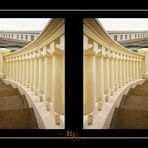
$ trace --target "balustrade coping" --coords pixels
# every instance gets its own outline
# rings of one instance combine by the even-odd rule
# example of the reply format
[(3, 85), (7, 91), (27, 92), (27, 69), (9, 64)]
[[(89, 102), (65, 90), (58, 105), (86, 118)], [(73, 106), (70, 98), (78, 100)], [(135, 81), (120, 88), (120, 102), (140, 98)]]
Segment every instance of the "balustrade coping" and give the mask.
[[(34, 49), (34, 48), (38, 48), (38, 47), (40, 44), (41, 43), (47, 40), (48, 37), (54, 34), (57, 30), (58, 29), (64, 24), (64, 19), (60, 18), (62, 19), (57, 18), (57, 20), (55, 17), (54, 19), (50, 19), (46, 26), (45, 26), (43, 30), (34, 41), (33, 41), (24, 47), (12, 53), (10, 53), (4, 56), (6, 58), (10, 58), (14, 56), (15, 54), (15, 57), (18, 53), (18, 56), (23, 56), (23, 55), (28, 53), (31, 52), (37, 51), (41, 49), (40, 48), (35, 50)], [(48, 30), (52, 29), (52, 32), (51, 30), (49, 34), (46, 33), (47, 28)], [(21, 52), (26, 52), (27, 49), (28, 52), (27, 53), (23, 53)], [(53, 29), (52, 27), (54, 26), (55, 28)], [(58, 36), (61, 37), (61, 34)], [(43, 37), (44, 35), (44, 39)]]
[[(101, 23), (100, 24), (99, 20), (93, 18), (89, 19), (91, 18), (87, 18), (85, 19), (84, 20), (84, 25), (85, 25), (96, 35), (108, 45), (108, 46), (113, 48), (115, 52), (121, 52), (121, 54), (125, 54), (125, 53), (131, 56), (135, 55), (137, 57), (142, 57), (144, 56), (143, 53), (139, 53), (139, 52), (137, 53), (126, 48), (121, 45), (112, 39), (109, 35), (105, 30)], [(84, 29), (84, 34), (89, 37), (89, 35), (85, 31)], [(101, 36), (99, 35), (102, 34)]]

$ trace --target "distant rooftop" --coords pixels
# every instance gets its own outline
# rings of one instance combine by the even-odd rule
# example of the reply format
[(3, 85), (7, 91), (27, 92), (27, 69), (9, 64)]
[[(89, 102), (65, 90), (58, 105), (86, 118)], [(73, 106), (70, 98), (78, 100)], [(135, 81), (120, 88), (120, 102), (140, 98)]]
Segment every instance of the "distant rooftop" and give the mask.
[(28, 30), (24, 31), (20, 30), (16, 31), (10, 30), (0, 30), (0, 33), (39, 33), (42, 32), (38, 30), (36, 31), (32, 31), (30, 30), (26, 31)]
[(112, 31), (114, 30), (109, 30), (106, 32), (111, 33), (117, 33), (115, 34), (120, 33), (148, 33), (148, 30), (133, 30), (135, 31), (125, 30), (126, 31), (121, 30), (117, 31), (118, 30)]

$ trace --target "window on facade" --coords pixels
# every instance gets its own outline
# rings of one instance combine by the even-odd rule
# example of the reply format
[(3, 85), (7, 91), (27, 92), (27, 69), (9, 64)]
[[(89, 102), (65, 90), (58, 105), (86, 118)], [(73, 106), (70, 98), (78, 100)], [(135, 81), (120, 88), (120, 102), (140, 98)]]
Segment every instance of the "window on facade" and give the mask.
[[(34, 36), (32, 34), (31, 36), (31, 41), (35, 40), (34, 39)], [(117, 34), (116, 36), (116, 41), (117, 39)], [(114, 35), (114, 39), (115, 41), (115, 37)]]
[(13, 38), (13, 34), (11, 34), (11, 38)]
[(21, 39), (23, 39), (23, 35), (21, 35)]
[(125, 35), (125, 39), (127, 39), (127, 35)]
[(142, 38), (142, 33), (141, 36)]
[(28, 39), (28, 35), (25, 35), (25, 39), (27, 40)]
[(19, 39), (19, 35), (17, 35), (17, 39)]
[(123, 35), (120, 35), (120, 40), (124, 39), (123, 38)]
[(129, 36), (130, 40), (131, 38), (131, 33)]
[(135, 34), (135, 38), (137, 38), (137, 34)]

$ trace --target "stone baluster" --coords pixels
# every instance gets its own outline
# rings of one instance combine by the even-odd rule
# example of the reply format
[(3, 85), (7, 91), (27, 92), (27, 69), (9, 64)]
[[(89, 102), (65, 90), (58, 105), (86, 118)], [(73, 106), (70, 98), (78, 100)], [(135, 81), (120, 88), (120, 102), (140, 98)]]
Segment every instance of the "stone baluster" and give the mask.
[(30, 55), (30, 90), (33, 91), (33, 87), (34, 85), (33, 86), (34, 80), (34, 61), (33, 57), (34, 59), (33, 52), (31, 52)]
[(114, 65), (114, 52), (111, 52), (110, 59), (109, 73), (110, 75), (110, 83), (111, 95), (113, 95), (114, 91), (115, 87), (114, 89), (115, 84), (114, 77), (115, 70)]
[[(96, 100), (95, 98), (96, 96), (95, 85), (96, 87), (95, 82), (95, 78), (94, 74), (96, 73), (95, 70), (96, 70), (95, 65), (96, 67), (95, 60), (95, 52), (93, 50), (93, 46), (92, 41), (90, 44), (88, 41), (88, 37), (84, 36), (84, 43), (83, 48), (84, 46), (83, 62), (84, 60), (83, 65), (84, 76), (83, 74), (84, 79), (83, 83), (84, 95), (83, 108), (84, 106), (83, 111), (83, 113), (86, 115), (94, 111)], [(89, 49), (90, 49), (90, 51), (86, 50)], [(54, 67), (54, 64), (53, 65)], [(53, 76), (54, 78), (54, 75)]]
[(125, 87), (127, 78), (126, 75), (126, 55), (123, 55), (123, 84)]
[(127, 73), (126, 80), (127, 85), (130, 81), (130, 74), (129, 69), (130, 65), (129, 60), (129, 56), (127, 56), (126, 61), (126, 75)]
[(49, 49), (46, 47), (43, 48), (45, 58), (44, 63), (44, 67), (45, 65), (44, 70), (44, 91), (43, 102), (46, 106), (46, 109), (49, 110), (50, 110), (50, 103), (52, 102), (52, 98), (53, 92), (52, 94), (53, 90), (53, 81), (52, 83), (53, 75), (53, 67), (51, 66), (53, 66), (52, 62), (53, 64), (52, 50), (51, 52), (49, 47)]
[(43, 51), (39, 50), (38, 49), (39, 61), (39, 72), (38, 70), (39, 74), (39, 84), (38, 91), (38, 95), (40, 99), (40, 101), (43, 101), (44, 89), (44, 60)]
[[(53, 104), (54, 110), (58, 113), (62, 115), (64, 114), (64, 98), (65, 94), (64, 93), (64, 89), (65, 85), (64, 84), (65, 80), (65, 76), (64, 71), (65, 73), (64, 62), (64, 54), (63, 49), (58, 49), (54, 47), (54, 42), (50, 44), (51, 48), (50, 46), (51, 50), (53, 47), (53, 49), (55, 48), (55, 51), (53, 53)], [(93, 61), (95, 65), (94, 59), (95, 61), (95, 57), (93, 60)]]
[(15, 81), (18, 81), (18, 57), (15, 58), (16, 67), (15, 65), (16, 69)]
[(20, 56), (19, 59), (19, 81), (21, 85), (22, 83), (22, 72), (23, 68), (22, 65), (23, 67), (22, 62), (22, 56)]
[(101, 110), (102, 110), (102, 104), (104, 101), (104, 97), (103, 99), (104, 95), (104, 72), (103, 74), (104, 68), (104, 56), (103, 58), (104, 47), (101, 47), (101, 49), (98, 49), (99, 51), (96, 56), (96, 97), (98, 104), (98, 109)]
[(11, 62), (10, 67), (10, 79), (12, 79), (13, 71), (13, 62), (11, 57), (10, 60), (10, 64)]
[(120, 59), (119, 60), (119, 88), (123, 87), (122, 86), (122, 56), (123, 55), (119, 54)]
[(28, 89), (30, 85), (29, 86), (30, 82), (30, 63), (29, 54), (30, 53), (26, 54), (26, 85)]
[(119, 66), (118, 62), (119, 63), (118, 57), (118, 53), (115, 53), (115, 78), (114, 76), (115, 82), (115, 91), (117, 91), (119, 87), (119, 79), (118, 74), (119, 76), (119, 71), (118, 64)]
[(37, 97), (38, 86), (38, 82), (39, 72), (38, 74), (39, 70), (38, 61), (38, 56), (36, 52), (34, 52), (34, 83), (33, 81), (34, 91), (34, 92)]
[(104, 87), (105, 101), (109, 101), (108, 100), (110, 96), (110, 87), (109, 89), (110, 85), (110, 81), (109, 76), (110, 75), (109, 70), (109, 50), (106, 50), (105, 52), (104, 67), (104, 80), (105, 84), (104, 82)]
[(133, 61), (132, 63), (133, 58), (131, 56), (130, 58), (130, 70), (129, 68), (130, 72), (130, 82), (134, 81), (133, 80), (133, 69), (132, 71), (133, 68), (133, 64), (132, 66)]

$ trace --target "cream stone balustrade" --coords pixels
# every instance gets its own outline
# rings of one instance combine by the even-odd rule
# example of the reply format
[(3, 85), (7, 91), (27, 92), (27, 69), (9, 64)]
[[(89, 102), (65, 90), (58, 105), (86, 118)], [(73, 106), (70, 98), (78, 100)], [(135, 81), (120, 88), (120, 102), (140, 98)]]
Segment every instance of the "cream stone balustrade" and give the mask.
[(17, 51), (4, 55), (3, 52), (0, 52), (0, 60), (2, 60), (0, 64), (4, 67), (1, 68), (1, 78), (3, 78), (3, 74), (6, 73), (6, 79), (3, 80), (7, 83), (11, 83), (13, 87), (18, 87), (21, 93), (25, 95), (27, 99), (29, 106), (32, 106), (36, 115), (37, 120), (40, 128), (64, 128), (64, 108), (65, 108), (64, 104), (65, 91), (64, 93), (65, 87), (65, 67), (64, 69), (65, 62), (64, 58), (65, 42), (64, 19), (60, 18), (56, 19), (51, 19), (47, 25), (38, 37), (38, 38), (28, 45)]
[(98, 20), (92, 18), (84, 19), (83, 26), (84, 35), (83, 46), (83, 72), (84, 70), (83, 77), (83, 98), (84, 128), (88, 129), (95, 128), (109, 128), (112, 117), (115, 107), (118, 107), (121, 101), (123, 95), (128, 93), (128, 91), (131, 87), (135, 87), (138, 84), (142, 84), (148, 76), (148, 49), (140, 49), (137, 53), (127, 49), (111, 39)]

